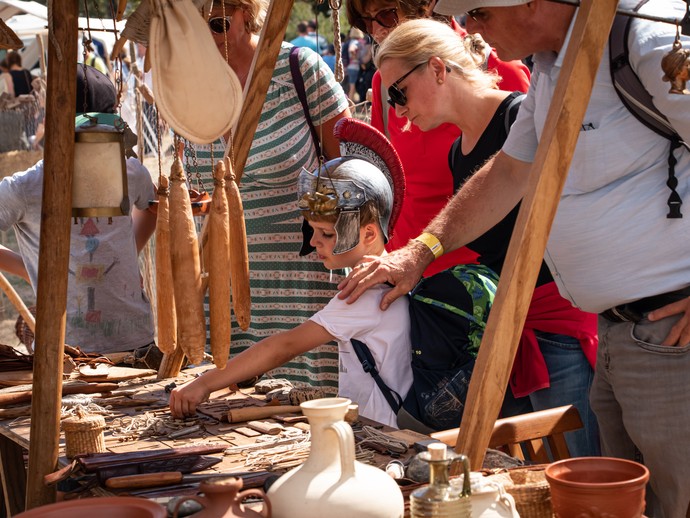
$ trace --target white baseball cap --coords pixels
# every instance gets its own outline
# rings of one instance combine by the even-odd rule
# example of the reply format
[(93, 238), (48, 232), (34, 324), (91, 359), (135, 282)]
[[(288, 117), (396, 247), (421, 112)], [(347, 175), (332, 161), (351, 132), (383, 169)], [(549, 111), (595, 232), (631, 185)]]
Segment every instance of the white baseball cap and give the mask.
[(532, 0), (438, 0), (433, 10), (437, 13), (443, 15), (461, 15), (474, 9), (485, 7), (505, 7), (526, 4)]

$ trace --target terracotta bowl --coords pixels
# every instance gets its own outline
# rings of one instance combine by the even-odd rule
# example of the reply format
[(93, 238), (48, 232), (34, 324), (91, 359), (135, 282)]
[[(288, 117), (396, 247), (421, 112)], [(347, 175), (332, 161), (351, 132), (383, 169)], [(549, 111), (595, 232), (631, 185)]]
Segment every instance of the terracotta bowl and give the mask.
[(129, 497), (105, 497), (101, 498), (88, 498), (71, 500), (38, 507), (25, 512), (14, 515), (14, 518), (62, 518), (79, 514), (101, 518), (167, 518), (167, 512), (165, 508), (155, 502), (141, 498)]
[(558, 461), (546, 467), (545, 474), (550, 486), (554, 513), (557, 518), (573, 518), (581, 516), (610, 516), (630, 518), (641, 517), (645, 506), (645, 487), (649, 477), (649, 471), (644, 465), (628, 460), (605, 457), (582, 457)]

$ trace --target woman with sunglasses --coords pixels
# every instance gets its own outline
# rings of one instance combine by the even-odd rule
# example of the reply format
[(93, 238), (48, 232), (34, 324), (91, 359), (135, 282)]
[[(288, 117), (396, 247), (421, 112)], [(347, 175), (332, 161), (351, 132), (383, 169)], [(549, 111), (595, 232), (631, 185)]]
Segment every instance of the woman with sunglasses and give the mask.
[[(324, 306), (337, 293), (328, 273), (315, 255), (300, 257), (302, 217), (296, 207), (298, 175), (302, 169), (314, 170), (318, 163), (318, 155), (305, 112), (298, 96), (290, 65), (291, 43), (282, 43), (242, 177), (240, 189), (244, 207), (250, 266), (252, 317), (249, 329), (243, 332), (233, 319), (232, 338), (232, 354), (236, 354), (271, 334), (299, 325)], [(243, 87), (246, 83), (268, 7), (268, 0), (214, 0), (209, 10), (202, 12), (219, 51), (237, 75)], [(339, 143), (333, 136), (333, 127), (337, 120), (349, 115), (348, 101), (327, 64), (313, 50), (303, 47), (298, 50), (298, 74), (302, 75), (308, 111), (326, 159), (339, 156)], [(338, 367), (336, 346), (326, 346), (314, 350), (281, 367), (275, 374), (302, 383), (308, 383), (333, 393), (337, 390)], [(192, 178), (198, 172), (205, 188), (209, 193), (213, 191), (212, 161), (221, 157), (229, 135), (209, 145), (195, 145), (185, 157)]]
[[(449, 124), (442, 125), (425, 134), (414, 125), (408, 128), (407, 121), (396, 116), (395, 111), (386, 102), (386, 93), (382, 92), (380, 77), (376, 72), (372, 82), (372, 98), (371, 124), (386, 134), (396, 149), (404, 166), (406, 178), (406, 195), (393, 237), (386, 247), (390, 251), (402, 247), (412, 238), (418, 235), (445, 204), (453, 192), (452, 176), (446, 160), (446, 153), (460, 132), (456, 126)], [(372, 36), (376, 43), (381, 44), (395, 27), (403, 21), (430, 17), (449, 24), (456, 32), (465, 37), (466, 33), (451, 17), (444, 17), (431, 12), (436, 0), (347, 0), (347, 15), (351, 24)], [(526, 91), (529, 84), (529, 70), (519, 61), (501, 62), (492, 50), (487, 49), (486, 67), (497, 72), (501, 79), (498, 86), (509, 91)], [(436, 261), (424, 272), (429, 275), (458, 264), (475, 262), (476, 254), (466, 248), (461, 248)]]
[[(481, 70), (481, 58), (477, 59), (472, 41), (464, 39), (445, 24), (430, 20), (417, 20), (403, 23), (389, 35), (374, 57), (383, 84), (387, 86), (388, 104), (394, 108), (397, 116), (427, 133), (447, 123), (457, 126), (462, 132), (453, 146), (445, 155), (452, 169), (456, 187), (463, 183), (500, 149), (517, 114), (522, 97), (520, 92), (508, 92), (497, 88), (497, 74)], [(588, 400), (597, 345), (596, 315), (582, 312), (560, 296), (546, 264), (543, 261), (523, 331), (503, 409), (504, 416), (572, 404), (577, 407), (585, 428), (566, 437), (572, 456), (599, 455), (598, 428)], [(519, 204), (499, 223), (467, 246), (479, 254), (479, 262), (491, 268), (500, 274), (519, 209)]]

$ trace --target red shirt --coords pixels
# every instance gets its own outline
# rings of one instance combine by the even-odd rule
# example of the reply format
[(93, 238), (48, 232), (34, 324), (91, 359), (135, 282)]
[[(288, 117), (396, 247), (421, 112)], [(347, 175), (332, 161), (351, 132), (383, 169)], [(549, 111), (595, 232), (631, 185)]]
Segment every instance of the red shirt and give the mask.
[[(453, 178), (448, 163), (448, 153), (453, 143), (460, 134), (460, 129), (449, 122), (427, 132), (423, 132), (413, 125), (408, 131), (401, 131), (408, 119), (396, 117), (394, 110), (381, 97), (381, 74), (377, 71), (373, 78), (372, 87), (373, 96), (371, 118), (371, 125), (387, 134), (400, 157), (406, 175), (406, 191), (400, 215), (391, 238), (386, 247), (390, 251), (403, 247), (413, 238), (418, 236), (432, 219), (441, 211), (453, 194)], [(529, 84), (529, 69), (519, 61), (504, 62), (500, 61), (493, 50), (488, 58), (488, 70), (496, 70), (502, 79), (498, 86), (503, 90), (526, 92)], [(477, 254), (465, 247), (446, 254), (433, 262), (424, 273), (428, 276), (458, 264), (469, 264), (476, 263)], [(384, 104), (388, 111), (388, 129), (384, 132), (382, 110)], [(455, 31), (464, 36), (466, 32), (453, 19), (453, 27)]]
[(584, 355), (594, 370), (596, 359), (598, 342), (597, 325), (597, 315), (584, 312), (576, 308), (560, 295), (554, 281), (535, 288), (530, 305), (515, 358), (509, 384), (515, 397), (523, 397), (533, 392), (550, 386), (550, 378), (547, 366), (536, 338), (535, 330), (556, 334), (564, 334), (578, 339)]

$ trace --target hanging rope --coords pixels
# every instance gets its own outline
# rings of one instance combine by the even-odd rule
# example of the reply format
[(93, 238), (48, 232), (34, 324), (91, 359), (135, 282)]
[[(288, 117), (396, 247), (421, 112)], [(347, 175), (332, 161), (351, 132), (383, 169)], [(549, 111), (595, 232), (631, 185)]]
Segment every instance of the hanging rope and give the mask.
[(49, 35), (51, 43), (54, 47), (57, 59), (61, 62), (63, 59), (63, 55), (60, 44), (55, 35), (54, 23), (53, 12), (54, 14), (53, 0), (48, 0), (48, 15)]
[(340, 36), (340, 21), (339, 14), (342, 4), (342, 0), (329, 0), (329, 5), (333, 13), (334, 35), (334, 46), (336, 58), (335, 62), (336, 64), (334, 73), (336, 81), (340, 84), (344, 79), (344, 71), (342, 59), (342, 44)]

